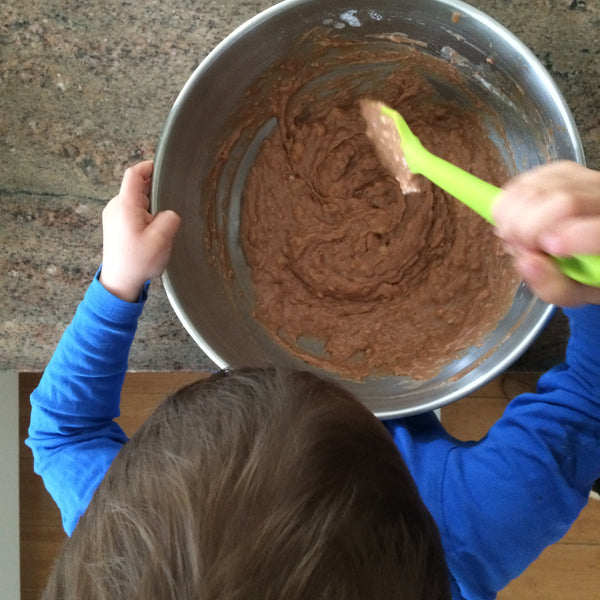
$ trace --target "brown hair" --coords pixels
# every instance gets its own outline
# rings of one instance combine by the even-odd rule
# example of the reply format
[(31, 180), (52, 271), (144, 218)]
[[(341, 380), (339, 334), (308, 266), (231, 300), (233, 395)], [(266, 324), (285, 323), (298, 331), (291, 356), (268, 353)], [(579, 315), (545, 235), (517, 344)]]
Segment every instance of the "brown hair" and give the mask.
[(57, 561), (43, 598), (212, 600), (261, 599), (421, 599), (434, 600), (450, 598), (447, 572), (437, 527), (419, 497), (417, 489), (387, 430), (363, 405), (339, 387), (305, 372), (254, 369), (220, 374), (187, 386), (163, 402), (119, 453)]

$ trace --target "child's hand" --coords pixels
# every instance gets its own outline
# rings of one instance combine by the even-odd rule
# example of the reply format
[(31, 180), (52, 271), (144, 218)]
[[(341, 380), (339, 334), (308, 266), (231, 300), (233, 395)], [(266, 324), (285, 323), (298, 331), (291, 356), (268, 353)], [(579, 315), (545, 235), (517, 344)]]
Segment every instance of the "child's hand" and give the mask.
[(148, 211), (150, 203), (149, 198), (151, 187), (153, 165), (152, 161), (145, 161), (127, 169), (124, 175), (119, 194), (108, 203), (103, 212), (103, 260), (100, 281), (107, 290), (123, 300), (131, 302), (137, 301), (146, 281), (160, 275), (166, 267), (169, 260), (173, 241), (180, 225), (180, 218), (174, 211), (163, 211), (153, 216)]
[(569, 256), (575, 254), (600, 254), (600, 173), (571, 162), (558, 162), (539, 167), (508, 182), (492, 210), (498, 234), (505, 242), (508, 250), (514, 255), (516, 268), (535, 294), (545, 301), (562, 306), (573, 306), (586, 303), (595, 304), (600, 302), (600, 288), (580, 284), (562, 274), (549, 254), (560, 256)]

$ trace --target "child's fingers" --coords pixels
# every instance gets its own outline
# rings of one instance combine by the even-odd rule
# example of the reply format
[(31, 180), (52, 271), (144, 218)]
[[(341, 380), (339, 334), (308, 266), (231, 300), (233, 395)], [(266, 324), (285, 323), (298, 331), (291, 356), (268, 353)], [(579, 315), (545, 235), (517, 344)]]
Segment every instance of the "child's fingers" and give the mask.
[(530, 252), (525, 252), (518, 255), (515, 259), (515, 267), (527, 283), (533, 293), (544, 301), (561, 306), (576, 306), (586, 303), (600, 303), (600, 289), (582, 285), (561, 273), (558, 267), (551, 257), (541, 254)]
[(583, 285), (567, 277), (560, 271), (556, 262), (550, 255), (565, 256), (576, 254), (600, 254), (600, 174), (572, 162), (561, 162), (539, 167), (512, 179), (505, 187), (492, 210), (498, 235), (504, 240), (506, 247), (515, 255), (515, 266), (536, 295), (548, 302), (564, 306), (575, 306), (579, 304), (600, 302), (600, 288)]
[(513, 178), (505, 186), (494, 207), (494, 216), (500, 230), (511, 230), (521, 238), (525, 228), (522, 224), (526, 212), (537, 211), (537, 215), (532, 213), (527, 228), (532, 221), (537, 224), (539, 215), (544, 218), (544, 224), (563, 215), (598, 214), (598, 190), (600, 186), (600, 174), (573, 162), (561, 161), (537, 167)]
[(145, 265), (145, 270), (144, 274), (146, 279), (151, 279), (160, 276), (166, 267), (170, 258), (173, 242), (181, 223), (180, 217), (173, 211), (167, 210), (156, 214), (144, 233), (144, 250), (149, 257), (149, 261)]
[(513, 185), (534, 185), (549, 190), (559, 187), (564, 187), (566, 183), (569, 188), (575, 186), (579, 188), (597, 188), (600, 180), (600, 173), (577, 163), (570, 161), (558, 161), (535, 167), (512, 178), (506, 187)]
[(525, 174), (519, 177), (534, 177), (545, 184), (550, 189), (560, 186), (564, 186), (566, 181), (569, 186), (575, 186), (581, 189), (587, 188), (592, 189), (597, 189), (600, 182), (600, 172), (571, 161), (558, 161), (552, 163), (546, 164), (536, 168)]
[(143, 161), (127, 169), (124, 174), (120, 190), (120, 195), (126, 200), (138, 202), (142, 202), (146, 204), (145, 208), (148, 209), (148, 199), (151, 191), (153, 167), (153, 161)]
[(516, 184), (507, 187), (506, 191), (500, 196), (494, 210), (494, 215), (499, 235), (508, 241), (518, 242), (533, 248), (540, 247), (542, 236), (549, 232), (553, 232), (570, 219), (598, 215), (600, 208), (600, 203), (596, 192), (590, 192), (587, 188), (566, 190), (560, 187), (552, 189), (538, 186)]
[(550, 303), (565, 306), (569, 306), (573, 304), (573, 289), (575, 282), (564, 277), (552, 262), (550, 258), (533, 253), (524, 253), (515, 258), (515, 266), (517, 270), (523, 277), (534, 294), (543, 300)]
[(148, 227), (148, 230), (151, 235), (158, 237), (165, 246), (170, 246), (172, 243), (179, 229), (181, 222), (180, 216), (175, 212), (171, 210), (165, 210), (156, 214)]
[(576, 254), (600, 254), (600, 215), (598, 216), (589, 216), (567, 219), (556, 225), (553, 230), (546, 233), (542, 233), (539, 240), (541, 249), (548, 253), (560, 256), (570, 256)]

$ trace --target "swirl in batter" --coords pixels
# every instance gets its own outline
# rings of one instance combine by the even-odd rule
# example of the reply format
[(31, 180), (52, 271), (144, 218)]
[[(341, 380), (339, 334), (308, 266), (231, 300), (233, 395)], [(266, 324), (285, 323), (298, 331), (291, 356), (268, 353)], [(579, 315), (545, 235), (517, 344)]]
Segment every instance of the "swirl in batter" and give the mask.
[[(316, 75), (314, 66), (309, 75), (290, 68), (288, 80), (273, 97), (273, 112), (279, 120), (276, 129), (263, 143), (245, 184), (240, 238), (251, 270), (256, 301), (255, 316), (281, 343), (309, 363), (357, 379), (374, 374), (390, 373), (420, 379), (431, 377), (465, 349), (476, 344), (494, 328), (510, 306), (518, 282), (499, 243), (485, 221), (426, 180), (418, 193), (403, 194), (395, 178), (381, 165), (367, 136), (359, 105), (359, 92), (349, 79), (346, 87), (337, 80), (326, 90), (299, 100), (298, 90)], [(378, 98), (400, 111), (423, 144), (437, 154), (497, 185), (508, 175), (476, 112), (436, 100), (435, 90), (413, 64), (398, 68), (377, 91)], [(444, 65), (450, 78), (455, 76), (450, 65)]]

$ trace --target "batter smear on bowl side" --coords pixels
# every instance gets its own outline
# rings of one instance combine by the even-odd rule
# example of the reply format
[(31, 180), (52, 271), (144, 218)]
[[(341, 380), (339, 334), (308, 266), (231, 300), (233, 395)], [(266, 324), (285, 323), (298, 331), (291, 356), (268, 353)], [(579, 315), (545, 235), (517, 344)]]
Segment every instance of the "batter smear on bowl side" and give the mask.
[[(360, 98), (365, 92), (400, 111), (423, 144), (442, 157), (499, 186), (508, 178), (508, 171), (497, 147), (490, 141), (477, 111), (440, 100), (425, 73), (433, 72), (454, 82), (458, 76), (451, 65), (416, 52), (411, 60), (402, 59), (377, 88), (365, 90), (352, 68), (347, 75), (320, 78), (318, 61), (303, 69), (294, 61), (280, 67), (286, 75), (277, 79), (279, 87), (269, 95), (278, 125), (262, 144), (245, 182), (241, 221), (241, 242), (252, 276), (255, 298), (255, 317), (280, 343), (307, 362), (355, 379), (384, 374), (406, 375), (418, 380), (432, 377), (467, 348), (479, 343), (509, 310), (518, 282), (498, 241), (485, 221), (424, 178), (417, 190), (404, 195), (398, 183), (377, 158), (360, 111)], [(362, 53), (359, 61), (376, 60)]]

